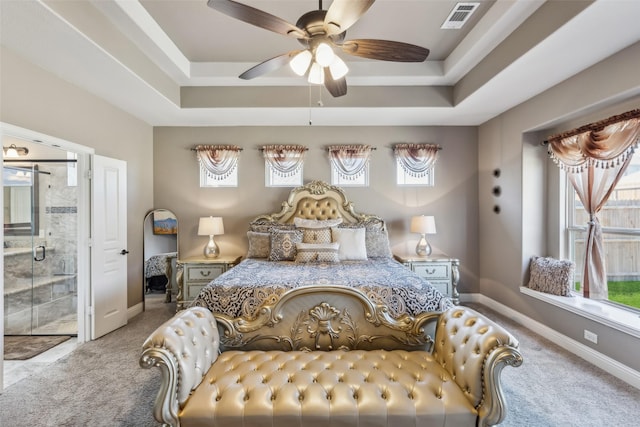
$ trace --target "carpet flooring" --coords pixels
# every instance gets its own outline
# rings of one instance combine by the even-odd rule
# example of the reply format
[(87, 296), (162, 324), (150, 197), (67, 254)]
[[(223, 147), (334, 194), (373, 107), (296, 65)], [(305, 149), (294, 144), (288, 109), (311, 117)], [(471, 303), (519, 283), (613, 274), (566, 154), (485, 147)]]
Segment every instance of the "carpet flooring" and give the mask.
[[(7, 388), (0, 396), (0, 425), (17, 427), (36, 426), (129, 426), (135, 427), (158, 426), (152, 415), (152, 408), (160, 382), (159, 369), (146, 370), (139, 367), (138, 363), (142, 342), (161, 323), (173, 315), (176, 305), (157, 302), (147, 303), (147, 311), (131, 319), (127, 325), (95, 341), (80, 345), (70, 354), (54, 363), (39, 375), (26, 378)], [(502, 377), (509, 412), (501, 426), (512, 427), (602, 427), (607, 426), (626, 427), (637, 426), (640, 412), (640, 391), (569, 353), (545, 339), (538, 336), (509, 319), (481, 306), (473, 306), (504, 326), (518, 338), (525, 363), (519, 368), (505, 367)]]
[(71, 336), (4, 336), (4, 360), (28, 360), (68, 340)]

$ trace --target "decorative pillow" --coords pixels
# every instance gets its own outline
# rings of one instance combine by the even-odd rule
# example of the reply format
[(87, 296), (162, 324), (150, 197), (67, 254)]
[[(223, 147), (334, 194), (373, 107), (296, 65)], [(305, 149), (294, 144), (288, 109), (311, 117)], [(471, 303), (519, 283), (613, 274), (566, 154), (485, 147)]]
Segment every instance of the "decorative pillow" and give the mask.
[(390, 247), (388, 236), (386, 230), (372, 230), (366, 229), (365, 236), (366, 251), (368, 258), (389, 258), (393, 256)]
[(257, 232), (268, 233), (274, 230), (295, 230), (295, 224), (284, 224), (273, 221), (258, 221), (256, 222), (252, 222), (249, 227), (249, 230)]
[(298, 263), (321, 262), (335, 263), (339, 261), (338, 250), (339, 252), (339, 243), (322, 243), (318, 244), (310, 243), (296, 243), (296, 251), (295, 261)]
[(530, 289), (555, 295), (566, 296), (570, 296), (574, 278), (575, 264), (567, 260), (558, 260), (553, 258), (533, 256), (530, 262), (530, 278), (528, 286)]
[(300, 229), (303, 233), (303, 243), (331, 243), (332, 241), (331, 228), (302, 228)]
[(291, 261), (295, 259), (296, 251), (296, 243), (302, 243), (302, 232), (298, 230), (287, 231), (279, 230), (273, 230), (270, 235), (270, 248), (269, 261), (284, 261), (286, 260)]
[(358, 222), (354, 223), (346, 223), (344, 222), (339, 225), (338, 228), (366, 228), (367, 231), (384, 231), (384, 221), (376, 217), (358, 221)]
[(264, 233), (260, 232), (248, 231), (247, 235), (249, 243), (249, 246), (247, 254), (247, 258), (268, 258), (270, 254), (270, 233)]
[(342, 218), (331, 219), (327, 220), (319, 220), (307, 219), (296, 217), (294, 219), (294, 225), (299, 228), (328, 228), (337, 226), (342, 223)]
[(332, 236), (332, 240), (339, 243), (339, 260), (366, 260), (367, 256), (365, 234), (365, 228), (338, 228), (334, 227), (331, 228)]

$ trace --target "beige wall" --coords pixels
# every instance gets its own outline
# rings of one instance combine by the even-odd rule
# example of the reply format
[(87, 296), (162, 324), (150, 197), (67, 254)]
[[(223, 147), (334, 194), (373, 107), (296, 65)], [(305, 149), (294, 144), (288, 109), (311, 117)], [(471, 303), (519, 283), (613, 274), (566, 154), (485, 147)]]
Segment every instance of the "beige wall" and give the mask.
[(129, 307), (142, 301), (142, 224), (145, 213), (153, 206), (153, 167), (151, 158), (153, 131), (151, 126), (116, 108), (89, 93), (58, 78), (50, 73), (27, 62), (5, 48), (1, 48), (1, 68), (0, 121), (35, 131), (95, 149), (96, 154), (127, 161), (128, 189), (127, 195), (128, 211), (128, 302)]
[[(308, 127), (197, 127), (162, 127), (154, 129), (154, 198), (157, 208), (167, 208), (176, 213), (179, 221), (179, 250), (181, 256), (199, 255), (208, 237), (196, 236), (199, 216), (215, 215), (224, 217), (225, 234), (216, 238), (222, 252), (243, 254), (247, 247), (246, 231), (248, 223), (259, 214), (277, 212), (289, 193), (290, 188), (266, 188), (264, 184), (264, 161), (258, 147), (272, 143), (303, 144), (308, 147), (304, 169), (304, 183), (318, 179), (330, 182), (330, 169), (326, 146), (330, 144), (364, 143), (376, 147), (371, 160), (370, 186), (365, 188), (345, 187), (347, 194), (357, 211), (378, 214), (388, 222), (391, 244), (396, 250), (407, 245), (413, 251), (418, 238), (407, 231), (410, 217), (417, 214), (430, 214), (436, 217), (437, 234), (430, 238), (431, 245), (461, 260), (460, 291), (477, 292), (478, 269), (477, 135), (475, 127)], [(426, 142), (439, 144), (443, 147), (436, 166), (434, 187), (398, 187), (395, 183), (395, 163), (391, 147), (397, 142)], [(189, 150), (197, 144), (236, 144), (242, 147), (239, 170), (239, 186), (235, 188), (199, 188), (199, 168), (195, 153)]]
[[(539, 143), (557, 129), (568, 130), (574, 127), (640, 107), (640, 42), (632, 46), (553, 88), (484, 124), (479, 129), (479, 238), (480, 292), (485, 295), (535, 320), (640, 372), (640, 360), (632, 349), (640, 349), (640, 340), (521, 293), (519, 287), (525, 284), (530, 257), (534, 255), (558, 256), (560, 249), (558, 208), (561, 198), (557, 190), (557, 173)], [(498, 215), (492, 213), (492, 199), (481, 196), (488, 194), (496, 183), (502, 186), (503, 211)], [(595, 345), (583, 340), (584, 328), (599, 335), (599, 344)], [(502, 168), (502, 176), (496, 180), (491, 173), (496, 166)]]

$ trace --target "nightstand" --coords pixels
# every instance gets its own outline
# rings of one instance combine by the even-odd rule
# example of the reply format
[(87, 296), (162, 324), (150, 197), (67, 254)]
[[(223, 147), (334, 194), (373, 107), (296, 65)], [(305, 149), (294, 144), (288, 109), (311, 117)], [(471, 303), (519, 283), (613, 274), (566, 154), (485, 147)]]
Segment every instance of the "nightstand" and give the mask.
[(232, 255), (222, 255), (216, 258), (191, 257), (178, 260), (179, 269), (177, 277), (178, 289), (178, 294), (176, 298), (178, 311), (187, 307), (197, 296), (202, 288), (211, 281), (237, 264), (241, 261), (242, 256)]
[(457, 305), (459, 302), (459, 294), (457, 288), (459, 277), (459, 260), (442, 253), (433, 253), (429, 256), (421, 256), (416, 254), (404, 253), (394, 254), (394, 258), (420, 276), (428, 280), (438, 290), (452, 299), (453, 303)]

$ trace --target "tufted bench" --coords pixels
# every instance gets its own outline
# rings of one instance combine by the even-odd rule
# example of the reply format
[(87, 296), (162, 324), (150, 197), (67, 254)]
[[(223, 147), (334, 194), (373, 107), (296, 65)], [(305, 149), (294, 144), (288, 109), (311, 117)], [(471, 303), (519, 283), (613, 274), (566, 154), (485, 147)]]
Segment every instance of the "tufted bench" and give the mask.
[[(518, 366), (522, 363), (517, 341), (501, 327), (469, 308), (456, 307), (442, 313), (432, 313), (424, 317), (435, 321), (435, 337), (421, 341), (432, 349), (408, 351), (396, 337), (397, 349), (385, 342), (378, 348), (370, 347), (376, 336), (367, 334), (369, 349), (322, 349), (286, 350), (268, 349), (269, 345), (255, 345), (256, 338), (247, 339), (241, 344), (248, 349), (228, 349), (219, 353), (223, 341), (238, 343), (237, 337), (230, 339), (228, 330), (223, 329), (222, 342), (219, 331), (220, 323), (227, 324), (231, 319), (220, 318), (218, 323), (212, 313), (205, 308), (193, 307), (181, 312), (159, 327), (144, 343), (140, 364), (147, 369), (155, 365), (161, 369), (163, 379), (154, 410), (155, 418), (166, 425), (179, 426), (306, 426), (477, 426), (494, 425), (504, 418), (506, 409), (499, 379), (502, 368), (507, 365)], [(338, 333), (346, 331), (324, 322), (325, 327)], [(330, 347), (336, 348), (341, 338), (336, 336)], [(238, 330), (256, 329), (244, 323), (244, 329), (236, 324)], [(278, 341), (288, 341), (281, 335), (275, 335)], [(312, 325), (307, 331), (319, 331)], [(425, 325), (419, 321), (419, 330)]]

